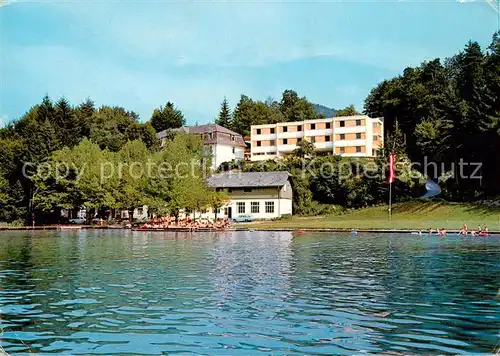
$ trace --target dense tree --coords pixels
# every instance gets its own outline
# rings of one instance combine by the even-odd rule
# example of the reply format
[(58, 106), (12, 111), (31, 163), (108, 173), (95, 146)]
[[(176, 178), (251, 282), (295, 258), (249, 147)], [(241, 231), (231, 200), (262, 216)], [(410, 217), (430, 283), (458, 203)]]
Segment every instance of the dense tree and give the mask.
[(336, 117), (349, 116), (360, 115), (360, 114), (355, 108), (353, 104), (350, 105), (343, 109), (338, 110), (335, 115)]
[(183, 115), (181, 111), (175, 107), (172, 102), (168, 102), (165, 106), (154, 110), (151, 119), (151, 124), (156, 131), (157, 132), (169, 129), (178, 128), (185, 125), (185, 120)]
[(272, 98), (268, 98), (265, 102), (259, 101), (255, 101), (246, 95), (242, 95), (233, 113), (233, 119), (231, 128), (235, 131), (245, 136), (250, 135), (250, 127), (253, 125), (291, 121), (299, 121), (319, 118), (313, 106), (305, 97), (299, 98), (297, 93), (291, 90), (285, 90), (283, 94), (280, 102), (275, 102)]
[(280, 104), (280, 109), (285, 118), (285, 121), (297, 121), (310, 120), (318, 118), (318, 116), (314, 108), (314, 105), (308, 101), (305, 97), (299, 97), (295, 91), (291, 90), (285, 90), (282, 95), (282, 98)]
[(224, 96), (224, 99), (221, 105), (221, 106), (218, 117), (215, 123), (219, 125), (224, 127), (229, 128), (232, 126), (232, 116), (227, 99)]
[(111, 107), (103, 106), (93, 113), (91, 118), (90, 139), (94, 142), (98, 144), (101, 149), (107, 149), (114, 152), (119, 151), (128, 141), (135, 140), (142, 140), (149, 148), (157, 146), (157, 140), (154, 131), (149, 123), (143, 124), (137, 122), (137, 114), (120, 107)]
[(314, 144), (306, 140), (301, 140), (298, 144), (297, 142), (297, 147), (292, 153), (293, 156), (301, 158), (309, 158), (314, 156), (315, 154), (315, 149)]
[[(500, 156), (489, 154), (500, 149), (499, 119), (500, 107), (500, 74), (499, 34), (495, 33), (491, 44), (486, 52), (475, 42), (469, 42), (461, 52), (443, 62), (437, 59), (424, 63), (418, 67), (405, 69), (402, 75), (382, 82), (372, 91), (365, 101), (365, 113), (375, 116), (383, 116), (389, 136), (394, 131), (396, 120), (406, 140), (406, 152), (412, 161), (420, 163), (434, 161), (439, 165), (435, 177), (445, 174), (451, 174), (455, 179), (448, 180), (445, 191), (448, 197), (455, 199), (473, 198), (483, 194), (500, 194), (500, 188), (496, 183), (500, 169)], [(471, 179), (471, 175), (476, 168), (476, 164), (482, 164), (481, 179)], [(463, 168), (463, 174), (458, 174), (460, 162), (468, 164)]]
[[(92, 101), (89, 99), (74, 108), (63, 98), (54, 103), (46, 94), (40, 104), (32, 107), (23, 117), (0, 130), (0, 169), (4, 178), (8, 182), (6, 190), (7, 199), (0, 207), (0, 221), (23, 219), (30, 223), (33, 213), (37, 222), (52, 221), (57, 218), (57, 210), (69, 204), (77, 203), (62, 195), (62, 191), (69, 189), (58, 182), (48, 180), (38, 181), (33, 175), (44, 165), (54, 159), (53, 153), (66, 147), (70, 150), (84, 140), (89, 139), (103, 149), (119, 151), (127, 141), (141, 139), (149, 149), (153, 150), (159, 145), (152, 125), (138, 122), (138, 115), (118, 107), (113, 108), (104, 106), (96, 110)], [(49, 192), (53, 193), (54, 202), (49, 200)]]
[(146, 169), (146, 164), (150, 158), (150, 154), (146, 146), (142, 141), (137, 140), (135, 141), (128, 141), (117, 154), (117, 162), (119, 163), (117, 167), (116, 177), (118, 181), (116, 194), (117, 206), (128, 210), (131, 223), (133, 219), (133, 213), (135, 209), (141, 207), (148, 202), (145, 198), (145, 192), (147, 188), (149, 173)]

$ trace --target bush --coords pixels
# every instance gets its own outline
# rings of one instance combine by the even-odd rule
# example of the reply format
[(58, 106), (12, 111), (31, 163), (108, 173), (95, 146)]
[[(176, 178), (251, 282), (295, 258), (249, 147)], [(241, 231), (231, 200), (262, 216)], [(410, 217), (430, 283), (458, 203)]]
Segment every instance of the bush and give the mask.
[(298, 215), (307, 216), (330, 215), (334, 214), (339, 215), (343, 213), (344, 209), (344, 208), (338, 205), (330, 204), (323, 204), (313, 200), (307, 210), (307, 211), (301, 213)]
[(285, 220), (290, 220), (292, 218), (292, 214), (283, 214), (281, 217), (273, 218), (272, 221)]
[(0, 220), (0, 226), (12, 226), (10, 227), (24, 226), (24, 220), (20, 219), (9, 222), (1, 222)]

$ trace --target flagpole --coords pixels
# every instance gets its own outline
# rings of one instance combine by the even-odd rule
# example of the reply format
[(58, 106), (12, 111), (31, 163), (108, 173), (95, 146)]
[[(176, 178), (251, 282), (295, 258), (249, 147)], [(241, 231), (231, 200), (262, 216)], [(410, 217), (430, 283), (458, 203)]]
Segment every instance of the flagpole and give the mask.
[(388, 211), (389, 217), (389, 221), (393, 220), (392, 219), (392, 184), (394, 180), (395, 176), (395, 157), (393, 153), (390, 153), (389, 156), (389, 207)]
[(392, 182), (390, 182), (389, 185), (389, 207), (388, 211), (389, 215), (389, 221), (393, 220), (392, 219)]

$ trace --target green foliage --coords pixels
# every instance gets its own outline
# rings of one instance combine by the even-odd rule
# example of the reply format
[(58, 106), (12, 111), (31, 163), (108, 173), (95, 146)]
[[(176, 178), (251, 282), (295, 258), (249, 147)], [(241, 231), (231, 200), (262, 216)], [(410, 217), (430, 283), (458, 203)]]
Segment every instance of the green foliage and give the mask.
[(1, 171), (0, 172), (0, 204), (5, 204), (8, 198), (8, 192), (7, 194), (8, 186), (8, 182), (3, 175)]
[[(143, 124), (139, 122), (137, 114), (118, 107), (104, 106), (96, 110), (93, 102), (89, 99), (74, 108), (64, 97), (54, 104), (46, 94), (40, 104), (32, 107), (27, 113), (4, 129), (0, 129), (0, 169), (3, 179), (7, 181), (7, 187), (2, 189), (2, 196), (7, 196), (0, 206), (0, 220), (24, 219), (29, 222), (33, 213), (38, 223), (49, 222), (57, 218), (58, 210), (64, 207), (77, 206), (85, 200), (78, 188), (69, 181), (57, 181), (49, 175), (42, 181), (29, 178), (45, 164), (54, 163), (56, 159), (78, 163), (72, 156), (62, 157), (63, 153), (75, 153), (71, 150), (87, 139), (96, 144), (98, 149), (118, 152), (130, 140), (140, 140), (151, 150), (156, 150), (158, 143), (155, 132), (150, 123)], [(62, 152), (57, 156), (53, 156), (56, 151)], [(92, 205), (89, 199), (86, 204)]]
[(481, 179), (469, 179), (476, 166), (468, 166), (464, 168), (463, 176), (455, 175), (454, 179), (448, 180), (445, 189), (445, 194), (454, 199), (473, 198), (479, 195), (495, 195), (499, 193), (498, 177), (500, 173), (500, 156), (490, 154), (500, 150), (500, 134), (499, 130), (500, 110), (500, 70), (499, 33), (495, 33), (488, 51), (483, 51), (477, 42), (469, 42), (461, 52), (443, 61), (437, 59), (427, 62), (415, 68), (406, 68), (402, 75), (382, 82), (366, 97), (364, 112), (373, 116), (384, 116), (385, 126), (389, 133), (386, 137), (386, 147), (391, 148), (390, 139), (397, 133), (398, 125), (406, 140), (405, 152), (412, 161), (422, 164), (432, 161), (438, 164), (437, 176), (448, 173), (461, 162), (482, 164)]
[(230, 197), (225, 193), (221, 191), (211, 191), (209, 194), (209, 202), (210, 206), (214, 209), (215, 213), (214, 219), (217, 219), (217, 214), (218, 210), (228, 203), (230, 199)]
[(297, 143), (297, 148), (292, 152), (292, 156), (298, 157), (301, 158), (312, 157), (315, 155), (315, 151), (314, 144), (304, 139)]
[(351, 116), (360, 115), (360, 113), (356, 110), (354, 105), (352, 104), (343, 109), (338, 110), (335, 115), (336, 117)]
[(178, 128), (185, 124), (185, 120), (183, 115), (181, 111), (175, 107), (173, 103), (167, 102), (166, 106), (154, 110), (151, 119), (151, 124), (156, 131), (157, 132), (169, 129)]
[(89, 138), (94, 142), (98, 144), (101, 149), (107, 149), (114, 152), (119, 151), (128, 141), (141, 139), (148, 147), (156, 147), (157, 141), (154, 131), (150, 125), (137, 122), (137, 115), (133, 112), (127, 111), (120, 107), (109, 107), (103, 106), (91, 116), (90, 134)]
[(280, 110), (284, 116), (286, 121), (290, 122), (293, 121), (297, 121), (310, 120), (318, 118), (318, 116), (314, 108), (314, 105), (307, 100), (306, 97), (299, 97), (295, 91), (291, 90), (285, 90), (282, 95), (282, 98), (280, 104)]
[(228, 102), (226, 98), (224, 98), (223, 102), (222, 102), (220, 111), (218, 117), (215, 122), (217, 124), (226, 128), (230, 128), (232, 125), (232, 117)]
[(251, 125), (274, 123), (289, 121), (298, 121), (318, 118), (314, 105), (308, 101), (305, 97), (299, 97), (297, 93), (291, 90), (285, 90), (282, 95), (281, 102), (275, 102), (272, 98), (268, 98), (265, 102), (259, 101), (255, 101), (246, 95), (242, 95), (233, 113), (233, 117), (231, 129), (245, 136), (250, 135), (250, 129)]
[[(300, 215), (321, 215), (341, 212), (343, 208), (360, 208), (388, 202), (387, 165), (386, 157), (382, 155), (376, 160), (362, 159), (333, 156), (308, 157), (304, 158), (291, 155), (280, 161), (248, 162), (243, 166), (243, 171), (288, 171), (291, 176), (291, 182), (293, 190), (293, 213)], [(394, 202), (422, 191), (425, 180), (419, 173), (412, 168), (411, 162), (403, 157), (397, 166), (397, 181), (394, 185)]]

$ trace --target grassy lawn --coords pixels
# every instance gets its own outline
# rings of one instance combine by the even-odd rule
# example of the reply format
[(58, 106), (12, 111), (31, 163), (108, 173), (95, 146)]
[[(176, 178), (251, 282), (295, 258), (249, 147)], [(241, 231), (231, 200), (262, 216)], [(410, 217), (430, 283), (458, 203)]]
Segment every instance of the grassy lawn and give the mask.
[(240, 225), (257, 229), (262, 228), (324, 228), (357, 229), (425, 229), (433, 228), (460, 229), (465, 222), (471, 228), (477, 229), (478, 225), (487, 226), (490, 231), (500, 231), (500, 208), (495, 208), (469, 204), (456, 204), (440, 202), (408, 202), (395, 204), (393, 208), (392, 221), (388, 220), (387, 206), (374, 207), (348, 212), (342, 215), (331, 215), (307, 217), (295, 216), (289, 219), (274, 221), (257, 221), (250, 224)]

